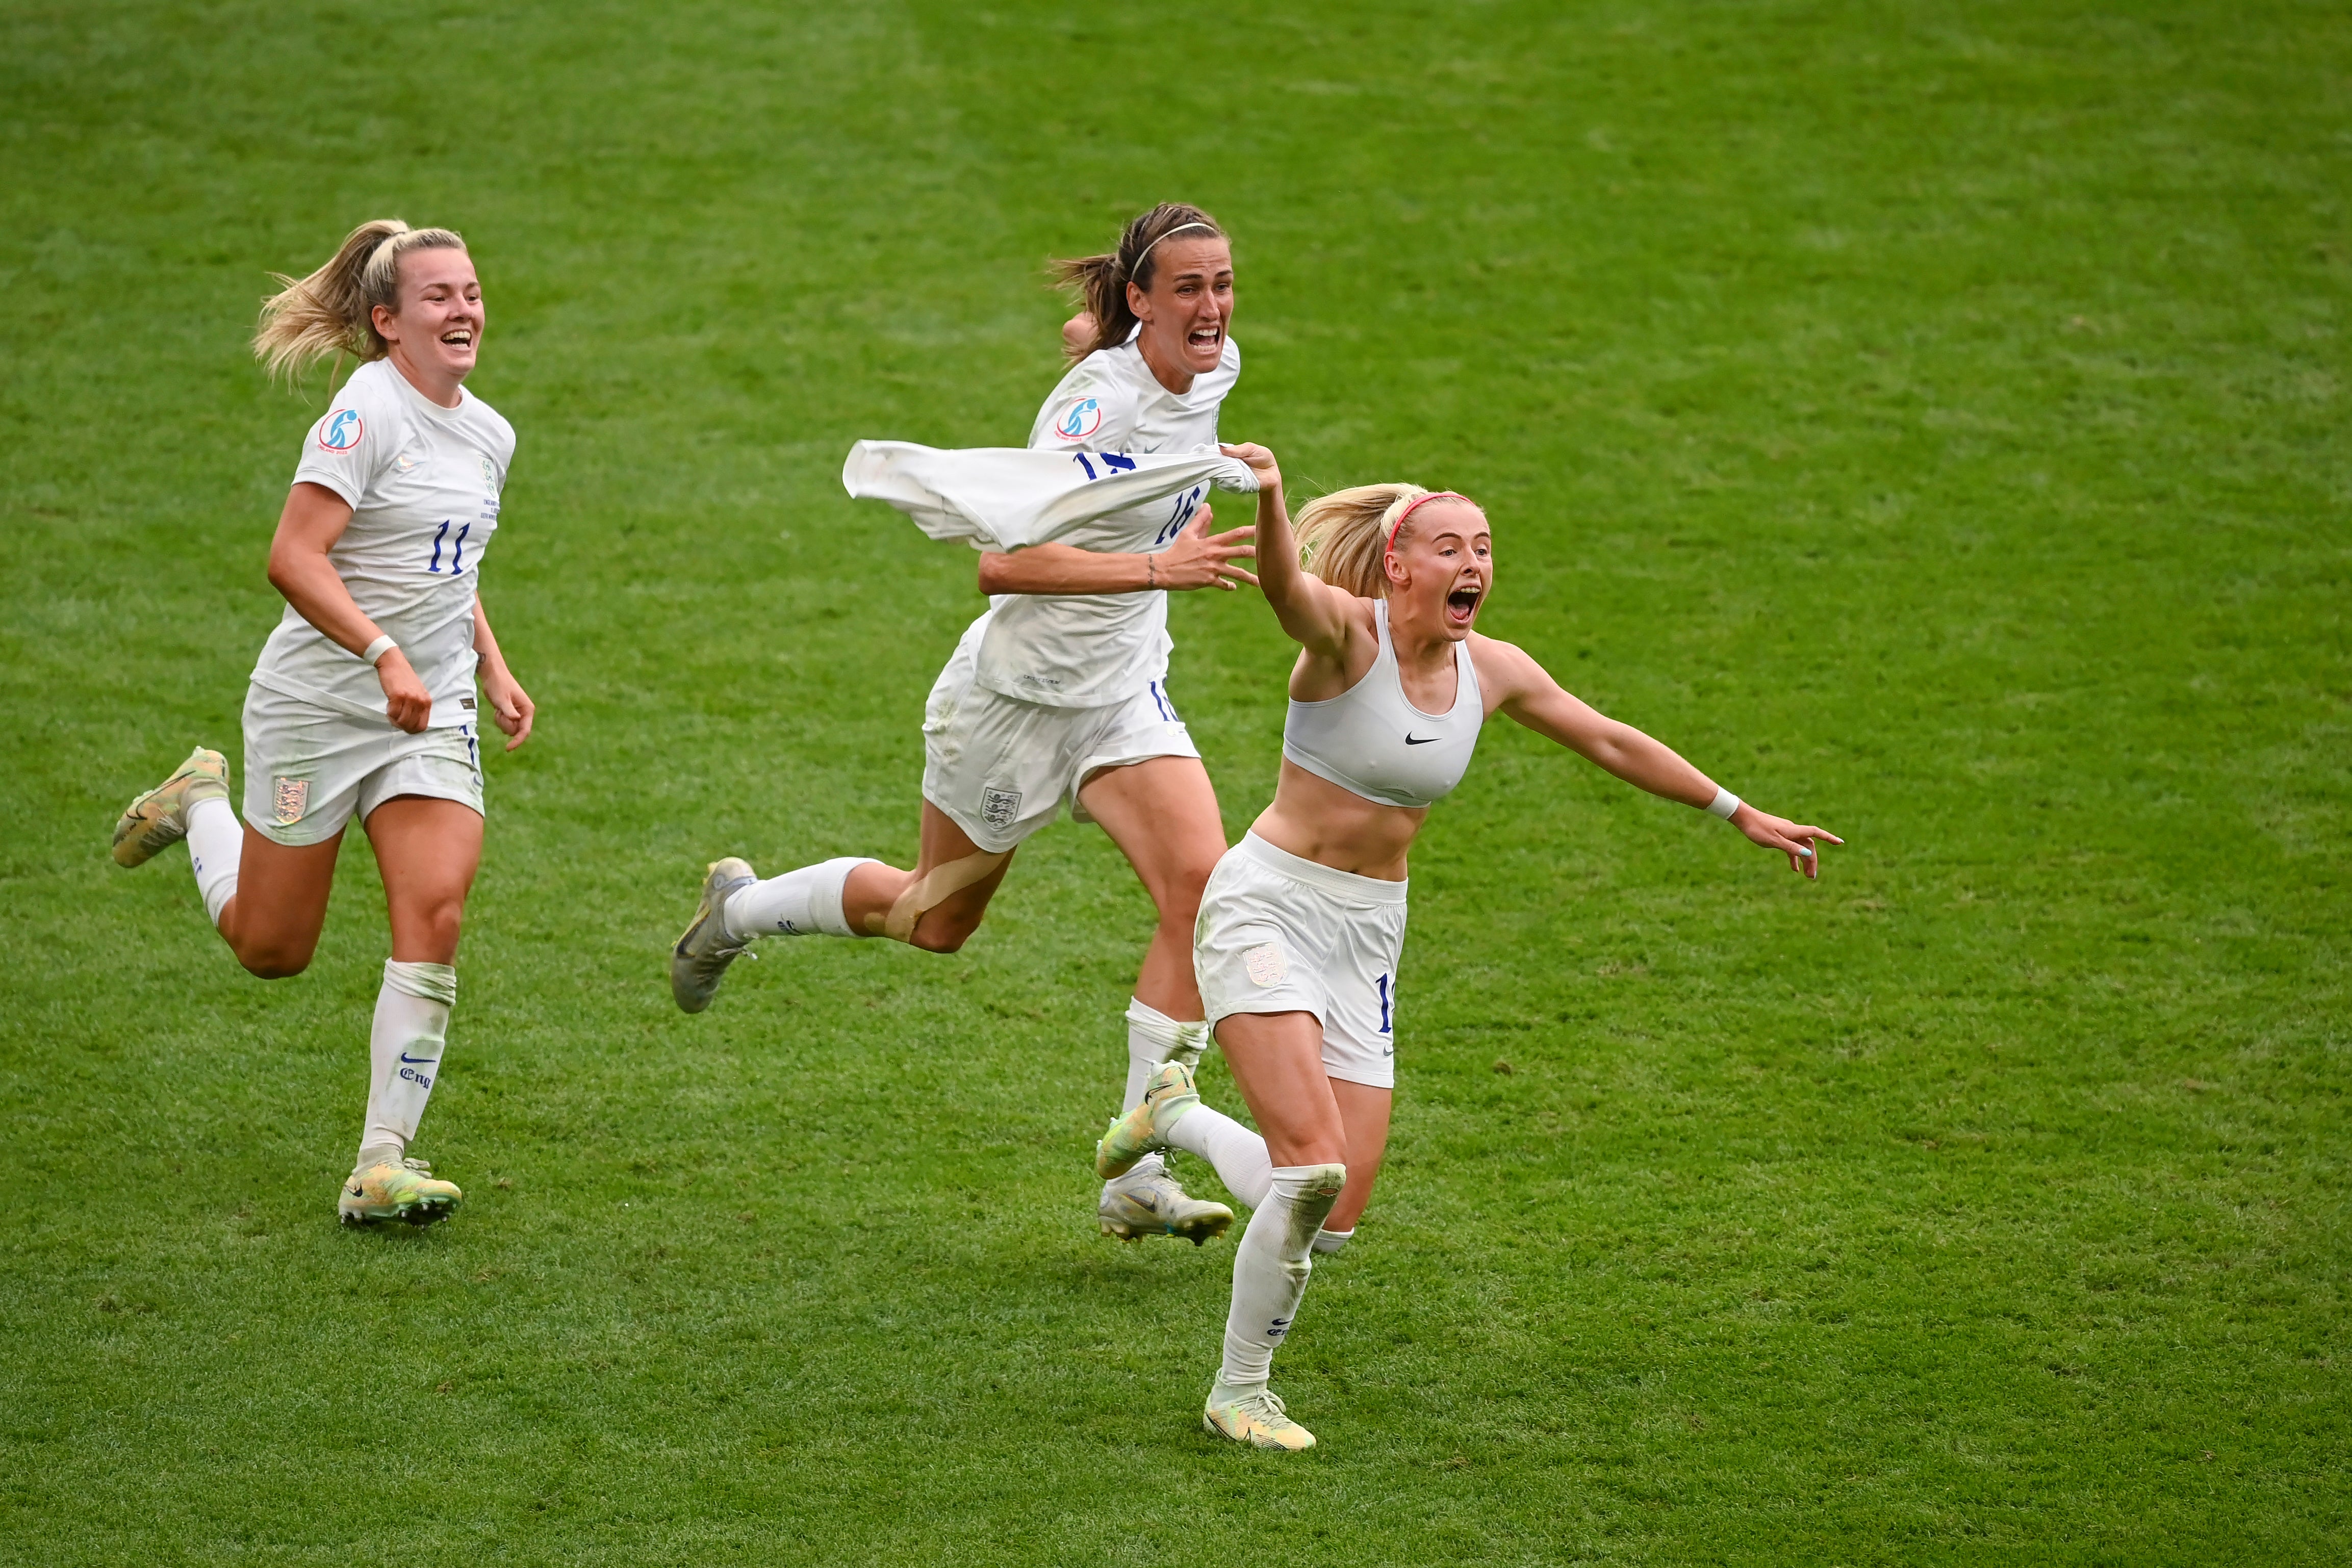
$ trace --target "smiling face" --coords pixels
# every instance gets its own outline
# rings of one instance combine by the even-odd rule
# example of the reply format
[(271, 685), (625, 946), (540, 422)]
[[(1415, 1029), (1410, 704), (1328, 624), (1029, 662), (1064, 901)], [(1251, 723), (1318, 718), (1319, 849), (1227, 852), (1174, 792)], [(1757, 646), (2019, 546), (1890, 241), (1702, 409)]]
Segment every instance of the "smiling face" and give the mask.
[(1219, 364), (1234, 309), (1234, 269), (1229, 241), (1221, 236), (1194, 237), (1186, 234), (1163, 240), (1150, 252), (1151, 276), (1149, 290), (1128, 284), (1129, 307), (1141, 323), (1140, 340), (1148, 361), (1156, 368), (1168, 367), (1192, 377), (1215, 371)]
[(1412, 511), (1397, 546), (1385, 558), (1392, 613), (1438, 626), (1450, 640), (1466, 640), (1493, 583), (1492, 533), (1483, 512), (1470, 501), (1446, 498), (1427, 502)]
[(454, 248), (427, 248), (410, 251), (398, 257), (397, 310), (374, 306), (372, 315), (374, 328), (390, 347), (391, 355), (420, 387), (456, 389), (475, 366), (486, 319), (480, 287), (467, 252)]

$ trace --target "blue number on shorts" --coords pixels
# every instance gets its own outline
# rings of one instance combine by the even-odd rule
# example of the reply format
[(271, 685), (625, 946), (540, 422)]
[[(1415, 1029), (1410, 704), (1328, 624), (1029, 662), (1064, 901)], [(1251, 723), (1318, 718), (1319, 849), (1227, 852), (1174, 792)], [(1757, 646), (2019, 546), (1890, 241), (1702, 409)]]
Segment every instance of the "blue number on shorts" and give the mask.
[(435, 537), (431, 561), (428, 567), (428, 573), (438, 573), (440, 570), (440, 555), (442, 543), (447, 533), (451, 520), (445, 519), (439, 526)]
[(460, 528), (452, 545), (452, 559), (451, 570), (453, 574), (462, 572), (462, 548), (471, 526), (470, 522)]
[(1375, 980), (1381, 1005), (1381, 1019), (1378, 1032), (1388, 1034), (1392, 1032), (1392, 1002), (1390, 976), (1384, 972)]

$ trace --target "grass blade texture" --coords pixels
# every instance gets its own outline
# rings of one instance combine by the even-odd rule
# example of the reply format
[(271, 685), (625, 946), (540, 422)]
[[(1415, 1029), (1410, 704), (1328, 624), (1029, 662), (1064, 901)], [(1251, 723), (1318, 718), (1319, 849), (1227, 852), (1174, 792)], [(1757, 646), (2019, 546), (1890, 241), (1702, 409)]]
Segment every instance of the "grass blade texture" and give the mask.
[[(13, 2), (0, 10), (0, 708), (16, 756), (1, 837), (0, 1563), (2343, 1563), (2347, 1552), (2347, 648), (2352, 11), (2323, 4), (1296, 5), (1208, 14), (1149, 6)], [(839, 491), (851, 440), (1013, 444), (1059, 371), (1045, 258), (1101, 250), (1133, 211), (1170, 197), (1202, 203), (1235, 233), (1245, 371), (1223, 431), (1274, 445), (1300, 492), (1394, 477), (1468, 491), (1492, 510), (1499, 585), (1482, 622), (1754, 800), (1848, 838), (1811, 886), (1724, 829), (1499, 723), (1415, 851), (1392, 1158), (1356, 1243), (1320, 1268), (1276, 1382), (1323, 1447), (1283, 1461), (1202, 1436), (1232, 1250), (1100, 1239), (1087, 1160), (1125, 1071), (1122, 1012), (1151, 911), (1100, 831), (1065, 823), (1031, 841), (978, 938), (947, 959), (882, 943), (775, 942), (698, 1019), (673, 1009), (663, 965), (707, 860), (913, 854), (923, 693), (979, 601), (971, 556)], [(429, 1233), (342, 1233), (331, 1207), (357, 1134), (385, 922), (373, 860), (352, 834), (318, 962), (292, 981), (247, 977), (207, 928), (180, 850), (132, 874), (106, 859), (112, 814), (200, 741), (237, 754), (245, 676), (278, 612), (265, 547), (324, 382), (272, 390), (245, 348), (268, 271), (307, 272), (362, 218), (463, 229), (490, 302), (479, 390), (521, 436), (484, 591), (541, 733), (489, 767), (490, 819), (446, 1071), (419, 1147), (470, 1197)], [(1178, 597), (1172, 685), (1237, 834), (1271, 793), (1289, 651), (1255, 593)], [(1203, 1092), (1240, 1109), (1213, 1054)]]

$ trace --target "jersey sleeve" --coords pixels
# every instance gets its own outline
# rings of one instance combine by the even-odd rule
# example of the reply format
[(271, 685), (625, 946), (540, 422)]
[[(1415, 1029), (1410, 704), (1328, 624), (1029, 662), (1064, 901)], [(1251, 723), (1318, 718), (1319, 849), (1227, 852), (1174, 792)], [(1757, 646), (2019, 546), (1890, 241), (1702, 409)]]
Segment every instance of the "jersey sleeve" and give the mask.
[(1097, 362), (1107, 357), (1099, 352), (1080, 362), (1067, 373), (1040, 411), (1027, 444), (1032, 450), (1124, 452), (1133, 434), (1137, 416), (1136, 395)]
[(332, 402), (327, 413), (310, 428), (293, 481), (313, 483), (331, 490), (355, 509), (360, 507), (373, 480), (399, 447), (399, 433), (393, 428), (398, 413), (386, 399), (372, 396), (367, 381), (356, 373)]

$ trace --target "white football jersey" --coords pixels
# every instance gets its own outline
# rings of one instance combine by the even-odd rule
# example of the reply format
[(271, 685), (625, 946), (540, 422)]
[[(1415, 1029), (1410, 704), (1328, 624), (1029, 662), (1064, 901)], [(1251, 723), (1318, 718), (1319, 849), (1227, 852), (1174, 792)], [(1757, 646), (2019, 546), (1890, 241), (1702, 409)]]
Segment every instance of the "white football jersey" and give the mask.
[[(361, 610), (397, 643), (434, 698), (431, 726), (444, 727), (475, 721), (473, 622), (476, 573), (497, 528), (501, 493), (514, 448), (512, 427), (479, 398), (462, 390), (458, 408), (442, 409), (419, 393), (387, 360), (361, 365), (310, 433), (294, 479), (330, 488), (353, 507), (352, 520), (328, 557)], [(251, 676), (257, 685), (356, 716), (384, 718), (386, 703), (375, 669), (319, 632), (289, 604)]]
[[(1165, 676), (1170, 648), (1165, 591), (1078, 596), (999, 595), (973, 629), (982, 638), (975, 679), (985, 689), (1048, 706), (1093, 707), (1122, 702)], [(1032, 428), (1028, 447), (1067, 453), (1075, 465), (1098, 464), (1103, 454), (1181, 454), (1216, 449), (1218, 409), (1239, 378), (1239, 350), (1228, 337), (1217, 370), (1197, 377), (1188, 393), (1171, 393), (1152, 374), (1135, 342), (1095, 352), (1070, 369), (1046, 401)], [(1166, 549), (1207, 495), (1207, 481), (1191, 490), (1094, 520), (1060, 536), (1061, 542), (1107, 553), (1156, 553)]]

